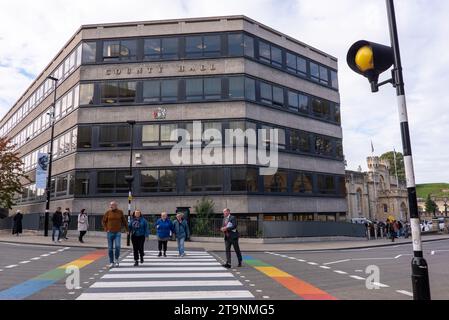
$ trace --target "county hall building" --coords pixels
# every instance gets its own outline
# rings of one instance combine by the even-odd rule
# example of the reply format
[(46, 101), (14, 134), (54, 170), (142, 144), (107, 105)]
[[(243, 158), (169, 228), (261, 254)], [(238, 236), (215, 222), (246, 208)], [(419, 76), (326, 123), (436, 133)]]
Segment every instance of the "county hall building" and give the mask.
[[(242, 220), (337, 221), (346, 219), (347, 203), (345, 197), (345, 177), (336, 58), (244, 16), (219, 17), (89, 25), (80, 28), (0, 121), (0, 135), (12, 138), (31, 182), (26, 183), (13, 211), (19, 209), (24, 213), (43, 213), (45, 209), (45, 190), (36, 188), (35, 175), (38, 153), (49, 152), (51, 129), (50, 115), (53, 102), (54, 82), (48, 76), (57, 77), (51, 198), (51, 213), (58, 206), (71, 208), (73, 213), (85, 208), (89, 214), (103, 214), (111, 200), (117, 200), (120, 208), (127, 210), (128, 187), (125, 177), (129, 172), (131, 143), (134, 149), (131, 161), (133, 176), (133, 208), (141, 208), (144, 214), (173, 213), (179, 207), (192, 207), (205, 195), (214, 201), (217, 215), (226, 206)], [(246, 163), (214, 165), (198, 164), (174, 164), (170, 159), (170, 151), (177, 141), (169, 134), (176, 128), (192, 131), (193, 121), (201, 121), (202, 129), (214, 128), (225, 134), (225, 129), (278, 129), (279, 139), (278, 172), (270, 175), (261, 175), (257, 165)], [(128, 124), (129, 119), (136, 121), (134, 127)], [(199, 141), (204, 147), (209, 141)]]

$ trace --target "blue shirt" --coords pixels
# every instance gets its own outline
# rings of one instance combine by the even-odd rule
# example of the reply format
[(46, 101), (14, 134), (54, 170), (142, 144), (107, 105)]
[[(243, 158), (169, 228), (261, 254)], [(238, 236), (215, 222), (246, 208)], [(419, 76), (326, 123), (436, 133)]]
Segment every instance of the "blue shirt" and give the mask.
[(134, 217), (130, 219), (129, 225), (129, 229), (131, 234), (137, 236), (143, 236), (148, 237), (150, 233), (149, 231), (149, 227), (148, 223), (145, 218), (141, 217), (138, 218)]
[(170, 236), (170, 231), (173, 231), (173, 225), (170, 219), (167, 218), (165, 221), (160, 218), (159, 218), (156, 223), (157, 235), (160, 238), (169, 238)]

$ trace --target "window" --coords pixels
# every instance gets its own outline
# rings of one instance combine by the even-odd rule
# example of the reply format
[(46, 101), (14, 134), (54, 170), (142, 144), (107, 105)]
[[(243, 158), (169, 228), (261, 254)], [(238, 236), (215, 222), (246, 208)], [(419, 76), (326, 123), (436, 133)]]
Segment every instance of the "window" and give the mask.
[(97, 193), (124, 193), (128, 192), (128, 184), (125, 179), (125, 176), (129, 174), (129, 171), (125, 170), (119, 170), (115, 171), (110, 170), (106, 171), (98, 171), (97, 176)]
[(343, 148), (342, 143), (341, 141), (337, 141), (336, 144), (336, 154), (337, 158), (342, 159), (344, 158), (343, 152)]
[(141, 173), (141, 191), (150, 193), (155, 192), (176, 192), (176, 179), (177, 175), (175, 170), (142, 170)]
[(306, 76), (307, 74), (307, 63), (305, 59), (298, 56), (294, 54), (287, 52), (286, 55), (286, 62), (287, 70), (294, 73), (298, 74), (302, 76)]
[(231, 56), (239, 56), (246, 55), (244, 56), (254, 57), (254, 39), (251, 37), (247, 35), (239, 34), (229, 34), (228, 37), (228, 54)]
[(338, 189), (337, 190), (338, 195), (346, 196), (346, 181), (345, 177), (338, 177), (337, 180), (338, 185), (337, 186)]
[(269, 104), (272, 104), (273, 97), (272, 94), (272, 86), (269, 84), (262, 82), (260, 84), (260, 92), (261, 102)]
[(292, 190), (294, 193), (305, 193), (309, 194), (313, 193), (313, 179), (311, 174), (300, 173), (296, 173), (293, 175), (293, 179)]
[(112, 41), (103, 41), (103, 61), (121, 61), (134, 60), (136, 59), (137, 45), (137, 40), (116, 40)]
[(89, 126), (82, 126), (78, 127), (78, 135), (77, 148), (91, 148), (92, 146), (92, 128)]
[(288, 91), (288, 101), (289, 109), (295, 111), (303, 112), (304, 113), (308, 113), (308, 108), (309, 100), (308, 96), (298, 93), (292, 91)]
[(306, 213), (302, 214), (294, 214), (293, 217), (293, 221), (314, 221), (314, 214)]
[(142, 142), (143, 146), (158, 146), (159, 144), (160, 139), (159, 130), (159, 125), (155, 124), (156, 125), (144, 125), (142, 128)]
[(174, 102), (178, 100), (178, 80), (152, 80), (148, 81), (143, 81), (143, 102)]
[(272, 175), (265, 175), (263, 176), (264, 184), (264, 191), (270, 193), (280, 193), (287, 192), (287, 174), (286, 172), (278, 171), (276, 174)]
[(230, 77), (229, 80), (229, 98), (232, 99), (240, 99), (244, 98), (244, 77)]
[(293, 151), (306, 152), (310, 152), (310, 145), (309, 134), (300, 131), (294, 130), (293, 129), (290, 133), (290, 149)]
[(56, 196), (63, 196), (67, 194), (68, 188), (68, 176), (60, 176), (56, 178)]
[(130, 102), (130, 103), (135, 102), (136, 92), (136, 82), (126, 82), (106, 82), (101, 84), (101, 103), (108, 104)]
[(256, 100), (255, 87), (255, 80), (250, 78), (245, 78), (245, 95), (246, 99), (254, 101)]
[(147, 60), (151, 60), (174, 59), (178, 59), (178, 42), (179, 42), (178, 38), (172, 37), (168, 38), (160, 38), (144, 39), (144, 58)]
[(80, 84), (79, 95), (79, 104), (82, 105), (86, 105), (93, 104), (94, 102), (94, 84), (90, 83), (92, 84)]
[(282, 67), (282, 50), (279, 48), (263, 41), (259, 41), (259, 58), (260, 60), (271, 64), (277, 67)]
[(130, 146), (130, 126), (126, 125), (125, 126), (121, 125), (113, 125), (109, 126), (101, 126), (99, 136), (99, 147), (125, 147)]
[(275, 128), (268, 126), (264, 125), (260, 128), (262, 129), (266, 129), (265, 134), (263, 141), (267, 144), (267, 149), (269, 145), (274, 142), (273, 139), (273, 135), (272, 135), (270, 130), (273, 129), (277, 129), (278, 131), (278, 148), (281, 149), (285, 149), (285, 129), (281, 128)]
[(329, 156), (332, 155), (332, 141), (328, 138), (323, 137), (319, 136), (316, 136), (315, 139), (315, 148), (316, 154)]
[(312, 62), (310, 62), (310, 69), (311, 79), (326, 85), (329, 85), (329, 80), (328, 69), (325, 67)]
[(161, 124), (160, 127), (160, 141), (162, 146), (170, 145), (174, 145), (178, 142), (178, 138), (172, 139), (171, 138), (171, 133), (178, 129), (178, 124)]
[(90, 182), (89, 173), (87, 172), (76, 172), (75, 175), (75, 195), (80, 195), (82, 196), (89, 195), (89, 180)]
[(213, 57), (220, 56), (221, 52), (221, 37), (218, 35), (209, 35), (207, 36), (190, 36), (186, 37), (186, 57), (192, 58), (205, 57)]
[(331, 70), (330, 72), (331, 78), (331, 86), (336, 89), (338, 89), (338, 76), (336, 71)]
[(335, 104), (334, 105), (334, 121), (339, 124), (341, 123), (341, 119), (340, 106)]
[(231, 191), (258, 192), (258, 169), (252, 168), (231, 168)]
[(323, 175), (318, 175), (317, 178), (318, 192), (321, 194), (335, 194), (335, 183), (334, 178), (333, 176)]
[(312, 109), (313, 113), (315, 116), (328, 119), (330, 115), (330, 103), (331, 102), (316, 98), (312, 98)]
[(188, 101), (203, 100), (203, 99), (210, 100), (215, 100), (221, 98), (221, 78), (203, 78), (198, 79), (186, 79), (186, 98)]
[(200, 169), (186, 169), (186, 192), (196, 192), (207, 191), (214, 192), (223, 190), (223, 168), (204, 168)]

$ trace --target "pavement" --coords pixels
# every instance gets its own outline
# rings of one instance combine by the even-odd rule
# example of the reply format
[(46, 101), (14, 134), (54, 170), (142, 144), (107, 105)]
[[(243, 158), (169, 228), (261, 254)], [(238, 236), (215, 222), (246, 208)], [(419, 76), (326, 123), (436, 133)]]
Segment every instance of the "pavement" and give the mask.
[[(345, 241), (341, 240), (337, 241), (333, 241), (290, 243), (262, 244), (264, 243), (240, 243), (242, 251), (250, 252), (267, 251), (304, 251), (327, 250), (353, 249), (362, 248), (390, 246), (401, 244), (412, 244), (411, 238), (407, 239), (401, 238), (392, 243), (389, 239), (368, 240), (364, 239), (358, 240)], [(47, 237), (33, 233), (26, 233), (18, 237), (11, 234), (9, 230), (4, 230), (0, 232), (0, 242), (8, 242), (28, 244), (36, 244), (54, 246), (62, 246), (85, 248), (99, 248), (97, 249), (107, 248), (106, 236), (89, 236), (89, 232), (84, 239), (86, 243), (80, 243), (74, 233), (69, 235), (69, 240), (63, 240), (61, 243), (55, 244), (51, 241), (51, 236)], [(224, 242), (187, 241), (185, 244), (186, 249), (197, 250), (218, 251), (216, 252), (224, 251)], [(445, 240), (449, 238), (448, 234), (431, 234), (422, 236), (422, 242)], [(171, 251), (176, 249), (176, 241), (169, 241), (168, 247)], [(126, 234), (122, 234), (122, 247), (126, 242)], [(152, 241), (156, 241), (154, 237), (151, 237)]]

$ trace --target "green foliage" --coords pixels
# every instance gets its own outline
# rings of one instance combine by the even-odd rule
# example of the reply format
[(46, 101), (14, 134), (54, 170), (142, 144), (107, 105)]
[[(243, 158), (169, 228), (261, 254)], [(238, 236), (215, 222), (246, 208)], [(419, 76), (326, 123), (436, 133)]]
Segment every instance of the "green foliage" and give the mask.
[(22, 192), (22, 186), (21, 182), (22, 178), (29, 179), (23, 172), (22, 166), (23, 164), (19, 157), (17, 152), (14, 152), (14, 145), (11, 144), (11, 140), (4, 137), (0, 137), (0, 208), (4, 208), (11, 209), (15, 204), (14, 199), (15, 195)]
[[(398, 178), (400, 182), (405, 180), (406, 179), (405, 174), (405, 170), (404, 163), (403, 154), (399, 152), (396, 152), (396, 163)], [(395, 167), (394, 156), (394, 151), (390, 151), (390, 152), (385, 153), (380, 156), (381, 159), (388, 160), (390, 164), (389, 172), (391, 177), (396, 177)]]
[(436, 203), (431, 198), (430, 194), (428, 194), (425, 204), (425, 209), (427, 213), (432, 213), (436, 212), (437, 208), (438, 208)]
[(425, 199), (429, 193), (431, 196), (438, 197), (449, 197), (449, 192), (443, 192), (443, 190), (449, 190), (449, 184), (445, 183), (433, 183), (431, 184), (420, 184), (416, 185), (417, 195), (418, 199), (419, 198)]
[(214, 209), (215, 205), (214, 202), (206, 197), (201, 198), (203, 199), (197, 201), (196, 205), (194, 207), (195, 213), (196, 211), (196, 216), (194, 220), (193, 231), (194, 234), (203, 236), (212, 235), (214, 231), (213, 228), (213, 222)]

